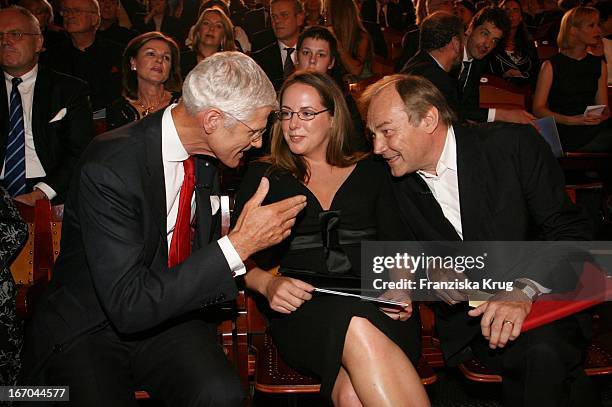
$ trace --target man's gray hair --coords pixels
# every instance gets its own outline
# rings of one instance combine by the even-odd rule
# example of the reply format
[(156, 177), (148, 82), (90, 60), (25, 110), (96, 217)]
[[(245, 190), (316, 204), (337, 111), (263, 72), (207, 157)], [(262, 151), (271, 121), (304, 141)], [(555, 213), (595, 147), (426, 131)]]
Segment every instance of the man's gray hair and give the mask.
[[(262, 69), (251, 58), (240, 52), (218, 52), (199, 63), (187, 76), (183, 85), (183, 102), (188, 112), (193, 116), (207, 108), (216, 108), (241, 121), (248, 120), (256, 109), (264, 107), (277, 108), (276, 93), (272, 84)], [(235, 124), (231, 116), (226, 119), (226, 127)]]
[(6, 8), (0, 10), (5, 11), (5, 10), (9, 11), (12, 10), (18, 12), (24, 16), (29, 20), (30, 28), (33, 32), (37, 34), (41, 34), (41, 30), (40, 25), (38, 20), (27, 8), (17, 5), (12, 5)]

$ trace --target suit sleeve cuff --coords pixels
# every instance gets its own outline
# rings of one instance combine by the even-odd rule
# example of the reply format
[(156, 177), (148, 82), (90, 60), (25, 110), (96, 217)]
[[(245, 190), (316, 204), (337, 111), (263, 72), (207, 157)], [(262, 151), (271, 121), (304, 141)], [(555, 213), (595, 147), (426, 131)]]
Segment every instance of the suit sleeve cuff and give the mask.
[(226, 235), (217, 241), (226, 259), (234, 277), (242, 275), (246, 273), (246, 268), (239, 255), (236, 251), (228, 237)]
[(40, 190), (46, 195), (49, 200), (51, 200), (57, 196), (57, 194), (54, 189), (50, 187), (50, 186), (43, 182), (39, 182), (33, 187)]
[(495, 121), (496, 111), (496, 109), (494, 108), (490, 108), (489, 107), (488, 112), (487, 122), (491, 122)]

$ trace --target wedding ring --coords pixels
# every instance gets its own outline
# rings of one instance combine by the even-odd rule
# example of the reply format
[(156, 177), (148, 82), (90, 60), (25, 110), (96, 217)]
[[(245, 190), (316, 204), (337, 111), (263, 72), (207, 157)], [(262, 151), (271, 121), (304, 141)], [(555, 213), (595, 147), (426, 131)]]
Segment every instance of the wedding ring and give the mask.
[(505, 320), (504, 323), (505, 324), (510, 324), (514, 325), (514, 322), (513, 322), (509, 320)]

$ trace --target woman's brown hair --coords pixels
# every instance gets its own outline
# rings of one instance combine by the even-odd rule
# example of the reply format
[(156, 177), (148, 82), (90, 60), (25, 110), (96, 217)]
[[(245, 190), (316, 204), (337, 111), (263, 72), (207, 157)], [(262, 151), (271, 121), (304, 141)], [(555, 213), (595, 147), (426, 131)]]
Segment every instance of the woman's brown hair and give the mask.
[[(279, 93), (280, 104), (282, 108), (282, 99), (286, 90), (294, 84), (303, 84), (314, 88), (319, 95), (321, 103), (329, 112), (332, 117), (332, 125), (328, 132), (329, 141), (326, 152), (326, 160), (328, 164), (338, 167), (347, 167), (352, 165), (363, 158), (364, 154), (355, 152), (350, 142), (350, 137), (354, 130), (350, 114), (343, 95), (341, 91), (333, 79), (326, 74), (302, 71), (294, 74), (285, 81)], [(308, 183), (310, 172), (306, 160), (301, 156), (292, 153), (283, 135), (281, 121), (277, 120), (272, 129), (271, 154), (261, 160), (272, 164), (269, 172), (276, 170), (283, 170), (291, 173), (299, 180), (304, 183)]]

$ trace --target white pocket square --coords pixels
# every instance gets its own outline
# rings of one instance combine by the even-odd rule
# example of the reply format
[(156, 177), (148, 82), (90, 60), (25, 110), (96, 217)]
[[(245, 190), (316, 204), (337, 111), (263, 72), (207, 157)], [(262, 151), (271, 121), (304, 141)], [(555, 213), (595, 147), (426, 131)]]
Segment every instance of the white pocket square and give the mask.
[(50, 123), (52, 123), (63, 119), (67, 113), (67, 109), (66, 108), (62, 108), (49, 122)]

